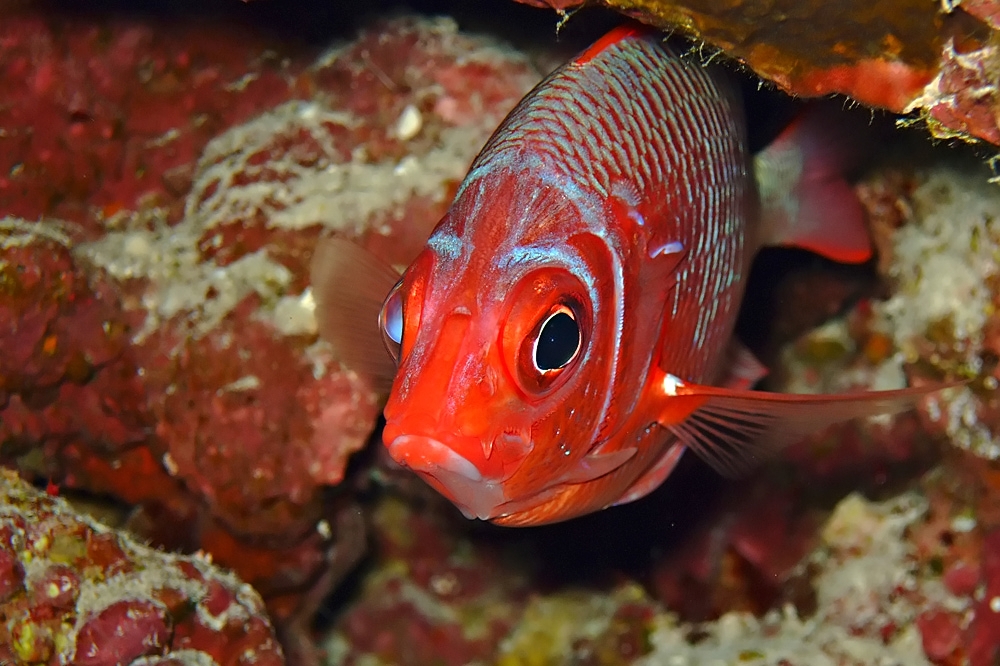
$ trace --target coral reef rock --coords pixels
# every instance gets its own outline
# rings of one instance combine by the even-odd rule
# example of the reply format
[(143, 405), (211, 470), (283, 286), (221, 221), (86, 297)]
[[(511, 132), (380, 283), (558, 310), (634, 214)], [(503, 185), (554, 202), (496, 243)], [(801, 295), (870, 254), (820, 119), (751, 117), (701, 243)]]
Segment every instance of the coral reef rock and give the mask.
[(0, 664), (78, 664), (82, 666), (155, 665), (186, 665), (281, 666), (285, 661), (259, 595), (248, 585), (211, 564), (207, 556), (178, 556), (155, 550), (76, 512), (63, 500), (34, 489), (9, 470), (0, 471)]
[[(853, 0), (833, 4), (819, 0), (781, 0), (764, 5), (749, 1), (710, 2), (705, 0), (599, 0), (602, 4), (670, 32), (677, 31), (691, 36), (711, 50), (718, 49), (750, 67), (758, 75), (794, 95), (813, 96), (842, 93), (864, 104), (897, 112), (917, 112), (935, 136), (984, 140), (1000, 146), (1000, 91), (995, 73), (1000, 65), (997, 43), (1000, 32), (1000, 5), (994, 0), (927, 2), (916, 0)], [(553, 7), (561, 12), (584, 4), (585, 0), (520, 0), (532, 5)]]
[[(780, 585), (810, 599), (805, 603), (788, 598), (763, 609), (740, 609), (738, 601), (707, 619), (693, 621), (656, 597), (656, 585), (645, 586), (621, 572), (599, 583), (595, 574), (607, 565), (591, 564), (591, 581), (554, 585), (551, 575), (562, 564), (539, 562), (539, 541), (472, 537), (436, 511), (418, 510), (396, 499), (383, 499), (375, 513), (381, 556), (366, 578), (357, 600), (344, 610), (324, 644), (332, 664), (496, 663), (505, 666), (575, 663), (615, 666), (664, 666), (745, 664), (843, 666), (861, 664), (966, 664), (990, 666), (1000, 643), (995, 613), (997, 579), (995, 545), (999, 531), (988, 532), (971, 519), (961, 484), (934, 470), (909, 490), (876, 502), (855, 493), (848, 495), (811, 528), (818, 537), (803, 554), (794, 556)], [(663, 576), (686, 577), (674, 557), (662, 561)], [(723, 560), (718, 588), (742, 575)]]
[(380, 22), (324, 52), (273, 42), (239, 29), (213, 31), (186, 21), (167, 31), (136, 19), (105, 20), (45, 13), (27, 5), (5, 16), (0, 32), (0, 95), (20, 103), (0, 106), (0, 409), (0, 460), (30, 477), (116, 498), (133, 506), (129, 527), (160, 545), (187, 551), (204, 550), (260, 590), (279, 628), (298, 628), (287, 641), (299, 644), (318, 603), (365, 552), (365, 520), (344, 477), (349, 456), (366, 445), (378, 415), (377, 397), (367, 379), (341, 366), (325, 343), (318, 342), (308, 265), (316, 239), (330, 229), (352, 236), (389, 261), (402, 264), (414, 256), (472, 158), (499, 120), (540, 77), (525, 57), (493, 40), (460, 34), (452, 20), (402, 17)]

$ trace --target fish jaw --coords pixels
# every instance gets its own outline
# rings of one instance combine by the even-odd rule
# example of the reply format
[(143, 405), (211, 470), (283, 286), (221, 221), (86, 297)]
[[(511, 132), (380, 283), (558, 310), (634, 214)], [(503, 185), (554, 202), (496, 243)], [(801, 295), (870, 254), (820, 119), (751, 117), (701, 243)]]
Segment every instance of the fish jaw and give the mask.
[(485, 477), (480, 469), (467, 458), (458, 453), (454, 449), (434, 438), (418, 435), (398, 435), (386, 440), (387, 449), (391, 457), (398, 463), (414, 471), (436, 490), (453, 502), (467, 518), (478, 518), (482, 520), (489, 520), (499, 515), (501, 505), (508, 501), (504, 492), (502, 479)]
[[(531, 483), (532, 491), (528, 492), (511, 484), (507, 475), (490, 475), (455, 449), (462, 448), (428, 436), (401, 434), (387, 427), (389, 434), (384, 436), (388, 453), (398, 463), (414, 472), (433, 488), (456, 505), (466, 518), (489, 521), (502, 526), (527, 526), (559, 522), (605, 507), (617, 499), (635, 474), (614, 479), (611, 473), (621, 467), (624, 472), (624, 462), (615, 462), (612, 468), (597, 471), (596, 476), (579, 481), (572, 477), (580, 472), (576, 469), (551, 482)], [(633, 453), (628, 453), (624, 458), (631, 458)]]

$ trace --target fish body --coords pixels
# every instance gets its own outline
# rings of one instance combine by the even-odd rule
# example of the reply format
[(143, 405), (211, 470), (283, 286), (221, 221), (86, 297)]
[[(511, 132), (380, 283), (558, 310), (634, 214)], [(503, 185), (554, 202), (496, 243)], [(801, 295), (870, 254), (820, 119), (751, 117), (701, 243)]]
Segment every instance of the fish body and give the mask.
[[(545, 79), (505, 119), (474, 162), (451, 207), (385, 303), (382, 316), (390, 341), (399, 341), (398, 368), (385, 411), (384, 441), (391, 456), (452, 500), (466, 515), (510, 526), (556, 522), (642, 497), (664, 481), (685, 449), (692, 448), (723, 473), (736, 473), (769, 451), (834, 421), (909, 406), (919, 392), (903, 390), (873, 396), (781, 396), (747, 390), (762, 370), (743, 354), (733, 363), (730, 343), (752, 256), (763, 243), (798, 243), (854, 262), (871, 256), (857, 200), (844, 182), (817, 176), (793, 131), (757, 164), (767, 178), (755, 178), (740, 97), (723, 74), (672, 52), (654, 32), (626, 26), (616, 30)], [(822, 223), (831, 216), (844, 218), (840, 230), (831, 235)], [(811, 207), (818, 218), (802, 222)], [(818, 211), (816, 201), (834, 206)]]

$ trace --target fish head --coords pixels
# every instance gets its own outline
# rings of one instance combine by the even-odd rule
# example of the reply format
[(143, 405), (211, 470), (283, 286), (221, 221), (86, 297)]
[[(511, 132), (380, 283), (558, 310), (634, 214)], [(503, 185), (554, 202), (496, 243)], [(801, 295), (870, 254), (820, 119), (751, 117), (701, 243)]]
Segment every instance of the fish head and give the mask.
[[(539, 201), (547, 188), (536, 188), (532, 200), (519, 204), (501, 196), (487, 197), (464, 193), (387, 300), (382, 320), (402, 322), (389, 336), (391, 343), (399, 342), (399, 369), (385, 411), (386, 423), (383, 438), (390, 455), (455, 503), (467, 516), (504, 523), (558, 500), (573, 469), (592, 447), (608, 404), (608, 379), (616, 352), (615, 318), (605, 311), (616, 293), (615, 280), (594, 279), (607, 270), (607, 246), (602, 239), (567, 224), (582, 214), (550, 191), (550, 201)], [(549, 234), (525, 234), (522, 229), (538, 229), (528, 218), (550, 215)], [(471, 240), (462, 222), (473, 214), (492, 223), (479, 223)], [(549, 515), (530, 522), (550, 522)]]

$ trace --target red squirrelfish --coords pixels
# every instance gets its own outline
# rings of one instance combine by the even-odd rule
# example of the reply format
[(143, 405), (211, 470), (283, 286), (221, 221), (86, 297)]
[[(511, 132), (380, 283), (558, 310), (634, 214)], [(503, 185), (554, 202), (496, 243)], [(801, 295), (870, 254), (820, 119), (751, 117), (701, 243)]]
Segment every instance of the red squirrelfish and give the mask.
[[(731, 339), (751, 260), (761, 245), (776, 244), (803, 246), (840, 261), (859, 262), (872, 256), (860, 205), (824, 148), (817, 123), (802, 117), (755, 159), (748, 154), (744, 114), (736, 88), (723, 73), (673, 53), (658, 34), (635, 27), (618, 28), (541, 82), (505, 119), (474, 162), (452, 205), (402, 279), (362, 256), (351, 259), (348, 241), (327, 240), (318, 247), (313, 273), (321, 331), (329, 340), (342, 342), (363, 312), (362, 291), (378, 291), (383, 334), (398, 362), (385, 412), (384, 442), (393, 460), (413, 470), (470, 516), (510, 526), (550, 523), (641, 498), (662, 483), (688, 448), (724, 474), (738, 474), (770, 452), (837, 421), (907, 408), (928, 391), (914, 389), (853, 395), (793, 396), (748, 390), (763, 369)], [(374, 313), (365, 315), (373, 325), (348, 344), (374, 339)]]

